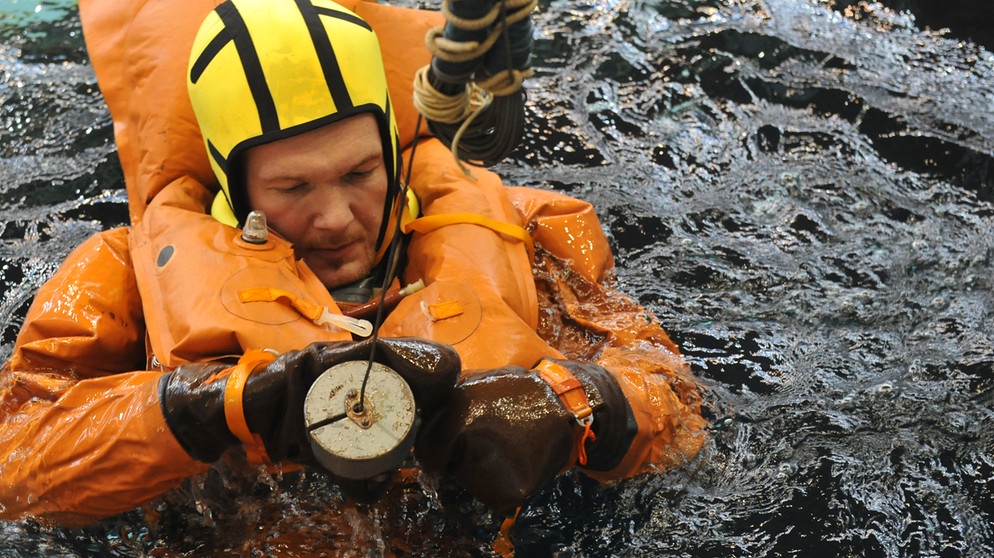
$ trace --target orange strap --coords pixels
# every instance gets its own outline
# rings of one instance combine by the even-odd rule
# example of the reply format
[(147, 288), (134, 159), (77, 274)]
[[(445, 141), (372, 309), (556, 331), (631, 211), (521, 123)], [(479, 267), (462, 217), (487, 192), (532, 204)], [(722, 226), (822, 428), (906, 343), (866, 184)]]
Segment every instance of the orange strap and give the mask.
[(281, 289), (265, 287), (258, 287), (254, 288), (248, 288), (238, 291), (238, 295), (240, 302), (274, 302), (281, 301), (289, 305), (296, 310), (303, 316), (313, 321), (317, 321), (322, 315), (325, 309), (323, 306), (314, 303)]
[(571, 371), (561, 364), (548, 360), (543, 360), (535, 366), (534, 371), (552, 388), (566, 409), (572, 413), (583, 430), (578, 445), (578, 461), (580, 465), (586, 465), (587, 459), (585, 445), (588, 440), (593, 441), (597, 439), (592, 430), (593, 412), (586, 394), (581, 383)]
[(271, 462), (265, 449), (264, 444), (260, 436), (249, 429), (245, 415), (243, 401), (244, 389), (248, 378), (259, 366), (267, 364), (275, 359), (275, 355), (269, 352), (258, 350), (252, 350), (245, 353), (230, 373), (225, 386), (224, 401), (225, 417), (228, 428), (242, 443), (245, 449), (248, 460), (254, 463), (267, 463)]
[(456, 224), (472, 224), (484, 227), (517, 240), (524, 243), (530, 257), (534, 260), (534, 242), (530, 235), (523, 227), (474, 213), (462, 212), (424, 216), (406, 223), (405, 233), (412, 231), (425, 234), (445, 226)]
[(521, 507), (517, 507), (513, 516), (505, 518), (497, 535), (491, 545), (492, 550), (501, 558), (514, 558), (514, 547), (513, 542), (510, 537), (510, 531), (516, 523), (517, 518), (521, 511)]
[(422, 300), (422, 309), (429, 318), (433, 321), (437, 321), (446, 319), (460, 315), (464, 312), (462, 305), (458, 300), (452, 300), (448, 301), (444, 301), (432, 304), (428, 304)]

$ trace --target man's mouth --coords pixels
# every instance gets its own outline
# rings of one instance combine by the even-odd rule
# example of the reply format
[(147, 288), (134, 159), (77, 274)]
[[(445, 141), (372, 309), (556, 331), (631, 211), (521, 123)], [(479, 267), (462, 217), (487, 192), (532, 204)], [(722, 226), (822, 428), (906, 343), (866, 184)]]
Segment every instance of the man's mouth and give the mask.
[(310, 247), (305, 250), (305, 254), (314, 258), (318, 258), (324, 260), (342, 260), (353, 254), (358, 242), (352, 241), (344, 244), (333, 246), (320, 246)]

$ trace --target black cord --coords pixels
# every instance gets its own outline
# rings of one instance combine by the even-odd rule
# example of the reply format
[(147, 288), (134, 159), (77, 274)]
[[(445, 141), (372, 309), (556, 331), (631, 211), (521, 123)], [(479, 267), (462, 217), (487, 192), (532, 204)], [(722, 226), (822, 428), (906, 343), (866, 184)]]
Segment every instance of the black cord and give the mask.
[(387, 291), (397, 274), (400, 258), (399, 251), (403, 245), (403, 233), (401, 227), (404, 209), (407, 204), (407, 195), (413, 167), (413, 162), (422, 123), (422, 116), (419, 114), (415, 129), (414, 142), (412, 146), (405, 178), (399, 193), (399, 200), (394, 233), (387, 255), (387, 267), (381, 289), (380, 300), (374, 321), (371, 347), (358, 401), (353, 408), (354, 413), (361, 414), (364, 410), (365, 393), (375, 356), (379, 329), (385, 316), (385, 300)]

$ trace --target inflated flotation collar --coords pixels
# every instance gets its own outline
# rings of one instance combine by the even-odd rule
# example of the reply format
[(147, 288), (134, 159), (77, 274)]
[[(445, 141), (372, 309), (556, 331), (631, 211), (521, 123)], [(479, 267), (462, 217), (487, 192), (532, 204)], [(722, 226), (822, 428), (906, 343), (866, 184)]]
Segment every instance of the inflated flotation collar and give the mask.
[[(223, 224), (197, 208), (208, 201), (212, 195), (192, 180), (178, 180), (163, 189), (149, 207), (145, 218), (131, 230), (130, 243), (136, 279), (143, 304), (147, 329), (148, 354), (155, 359), (157, 367), (170, 368), (189, 362), (235, 357), (252, 348), (267, 348), (282, 352), (299, 348), (311, 341), (352, 339), (351, 333), (342, 328), (318, 325), (311, 316), (294, 305), (291, 299), (305, 301), (313, 307), (327, 308), (330, 313), (341, 313), (326, 288), (302, 261), (295, 258), (292, 246), (276, 234), (270, 234), (264, 244), (243, 241), (240, 230)], [(287, 296), (266, 298), (250, 295), (260, 289), (278, 289)]]
[[(340, 327), (316, 323), (314, 308), (338, 315), (342, 310), (304, 261), (294, 258), (293, 247), (276, 233), (270, 233), (264, 245), (242, 241), (241, 230), (222, 224), (197, 208), (210, 201), (212, 194), (193, 180), (176, 180), (160, 192), (130, 235), (131, 254), (147, 327), (148, 351), (161, 367), (171, 368), (190, 361), (234, 357), (250, 349), (267, 348), (281, 352), (301, 348), (312, 341), (353, 339), (351, 332)], [(433, 138), (419, 144), (410, 187), (423, 201), (424, 222), (410, 224), (417, 230), (410, 239), (403, 283), (423, 282), (428, 286), (400, 301), (381, 326), (379, 334), (385, 337), (417, 336), (454, 345), (467, 368), (509, 364), (527, 366), (544, 356), (559, 356), (535, 331), (538, 321), (538, 302), (531, 270), (530, 244), (511, 231), (522, 231), (520, 217), (497, 176), (487, 172), (469, 187), (446, 147)], [(456, 210), (467, 206), (479, 210), (472, 220), (461, 220)]]

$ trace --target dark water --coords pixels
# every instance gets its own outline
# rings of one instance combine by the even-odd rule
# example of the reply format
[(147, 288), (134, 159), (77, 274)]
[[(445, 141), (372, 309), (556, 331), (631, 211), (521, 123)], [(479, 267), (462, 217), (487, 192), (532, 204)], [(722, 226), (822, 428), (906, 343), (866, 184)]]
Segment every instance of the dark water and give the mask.
[[(888, 3), (770, 0), (714, 2), (543, 1), (537, 18), (536, 77), (528, 82), (531, 123), (526, 145), (498, 168), (509, 182), (561, 190), (595, 202), (618, 254), (618, 286), (658, 314), (706, 386), (716, 433), (699, 460), (679, 472), (637, 479), (605, 492), (583, 481), (562, 481), (540, 495), (519, 521), (518, 556), (796, 556), (994, 556), (994, 342), (992, 245), (994, 241), (994, 56), (990, 49), (991, 12), (983, 3), (952, 2), (937, 21), (925, 2)], [(5, 35), (0, 51), (0, 258), (2, 357), (7, 355), (31, 295), (70, 249), (96, 230), (122, 223), (128, 218), (108, 119), (86, 59), (74, 14), (54, 21), (0, 19)], [(0, 556), (198, 555), (191, 538), (121, 519), (84, 531), (49, 529), (26, 522), (0, 523)], [(405, 556), (485, 555), (486, 544), (457, 533), (443, 550), (429, 534), (437, 510), (422, 491), (406, 493), (409, 516), (381, 507), (355, 513), (353, 555), (378, 555), (405, 525), (421, 526), (425, 547), (410, 533)], [(282, 491), (290, 516), (314, 504), (315, 492), (305, 481), (297, 493)], [(263, 555), (267, 552), (226, 542), (232, 554)]]

